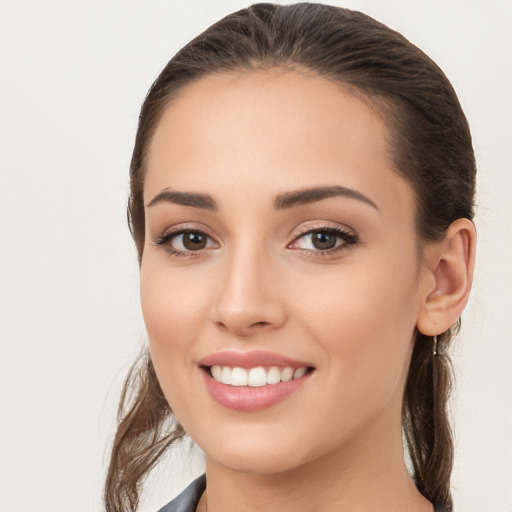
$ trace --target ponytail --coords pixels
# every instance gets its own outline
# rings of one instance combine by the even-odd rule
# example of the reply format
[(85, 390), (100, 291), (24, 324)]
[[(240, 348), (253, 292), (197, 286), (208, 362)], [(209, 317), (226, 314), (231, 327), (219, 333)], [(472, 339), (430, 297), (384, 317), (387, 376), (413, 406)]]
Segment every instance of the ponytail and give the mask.
[(453, 506), (450, 488), (450, 479), (454, 455), (453, 442), (447, 406), (453, 382), (453, 375), (450, 357), (446, 353), (446, 347), (453, 336), (453, 331), (458, 330), (458, 324), (454, 329), (438, 335), (437, 350), (434, 354), (434, 338), (417, 333), (404, 395), (403, 420), (403, 429), (407, 447), (412, 464), (415, 482), (418, 489), (428, 500), (447, 511), (451, 511)]
[(146, 477), (169, 447), (185, 435), (183, 428), (174, 417), (159, 385), (153, 365), (148, 351), (144, 349), (130, 369), (123, 386), (118, 412), (118, 427), (113, 443), (104, 492), (104, 500), (106, 512), (134, 512), (138, 507), (141, 489)]

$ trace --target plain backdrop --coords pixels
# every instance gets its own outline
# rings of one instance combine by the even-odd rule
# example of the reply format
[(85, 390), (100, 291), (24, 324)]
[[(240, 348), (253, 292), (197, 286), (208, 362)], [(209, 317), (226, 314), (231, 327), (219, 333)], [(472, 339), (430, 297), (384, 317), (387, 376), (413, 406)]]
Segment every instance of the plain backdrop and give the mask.
[[(240, 0), (85, 0), (0, 0), (0, 405), (0, 512), (88, 512), (101, 510), (101, 491), (121, 383), (128, 367), (146, 340), (139, 307), (136, 255), (126, 224), (128, 168), (140, 105), (150, 84), (170, 57), (190, 39), (225, 14), (247, 5)], [(512, 314), (512, 122), (512, 0), (348, 0), (334, 3), (364, 11), (403, 33), (439, 63), (452, 81), (472, 127), (479, 172), (477, 229), (479, 233), (478, 261), (472, 299), (463, 319), (463, 331), (455, 346), (454, 361), (458, 383), (453, 403), (457, 447), (453, 486), (457, 512), (512, 512), (512, 341), (510, 325)], [(150, 480), (141, 511), (156, 511), (202, 470), (201, 454), (184, 447), (167, 459)]]

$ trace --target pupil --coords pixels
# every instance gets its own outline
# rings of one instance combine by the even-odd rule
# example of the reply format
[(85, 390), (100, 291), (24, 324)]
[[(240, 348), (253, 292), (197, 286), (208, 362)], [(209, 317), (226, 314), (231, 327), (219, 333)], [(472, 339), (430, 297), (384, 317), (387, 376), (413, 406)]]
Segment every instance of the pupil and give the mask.
[(313, 246), (317, 249), (322, 250), (330, 249), (336, 246), (336, 235), (330, 233), (322, 232), (318, 232), (313, 234), (312, 239)]
[(190, 232), (183, 235), (183, 243), (184, 247), (188, 250), (196, 250), (203, 249), (206, 245), (206, 237), (200, 233), (194, 232)]

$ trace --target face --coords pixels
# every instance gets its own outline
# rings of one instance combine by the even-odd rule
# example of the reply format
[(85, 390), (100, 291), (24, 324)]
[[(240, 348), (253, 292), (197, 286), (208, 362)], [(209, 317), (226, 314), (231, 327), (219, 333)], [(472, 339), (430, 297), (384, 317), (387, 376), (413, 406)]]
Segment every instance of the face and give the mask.
[(349, 453), (358, 445), (360, 449), (401, 436), (400, 418), (403, 392), (422, 295), (422, 274), (417, 251), (414, 221), (414, 199), (411, 187), (395, 174), (389, 154), (387, 128), (365, 103), (325, 79), (282, 70), (210, 76), (187, 86), (166, 110), (158, 126), (149, 151), (145, 184), (146, 237), (141, 267), (142, 305), (154, 367), (169, 404), (185, 429), (206, 453), (207, 462), (240, 471), (271, 474)]

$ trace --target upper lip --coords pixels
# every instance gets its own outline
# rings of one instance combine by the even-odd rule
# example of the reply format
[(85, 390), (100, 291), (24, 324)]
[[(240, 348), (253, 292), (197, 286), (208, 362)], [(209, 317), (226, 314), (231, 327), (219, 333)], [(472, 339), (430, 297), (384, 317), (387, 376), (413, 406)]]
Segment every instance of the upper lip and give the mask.
[(246, 352), (224, 351), (211, 354), (198, 361), (198, 364), (202, 366), (214, 366), (214, 365), (235, 367), (246, 368), (246, 369), (261, 366), (266, 366), (270, 367), (274, 366), (279, 367), (304, 368), (311, 367), (311, 364), (268, 351), (257, 350)]

